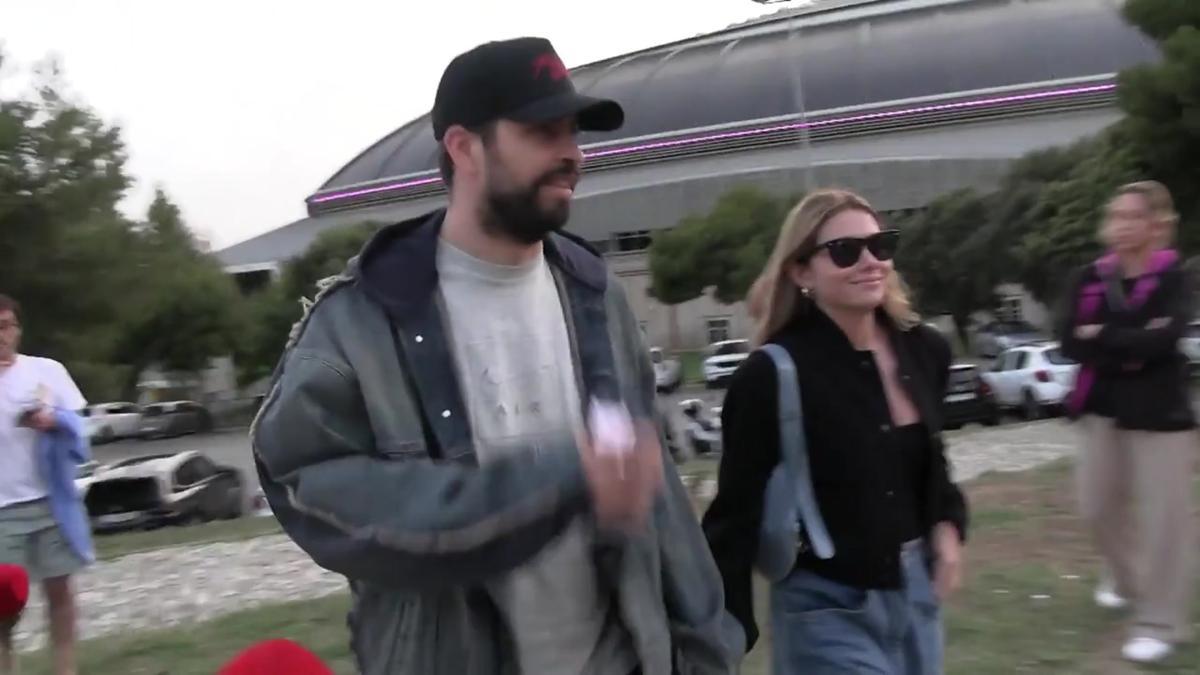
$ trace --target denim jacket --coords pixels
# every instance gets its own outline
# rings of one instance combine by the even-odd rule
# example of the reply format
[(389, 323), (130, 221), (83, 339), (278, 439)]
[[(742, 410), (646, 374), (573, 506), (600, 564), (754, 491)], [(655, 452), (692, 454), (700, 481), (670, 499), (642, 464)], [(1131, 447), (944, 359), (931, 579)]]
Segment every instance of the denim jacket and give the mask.
[[(526, 563), (577, 518), (588, 514), (590, 499), (576, 448), (478, 464), (440, 299), (435, 256), (444, 211), (382, 229), (338, 277), (322, 282), (320, 294), (294, 329), (250, 437), (264, 492), (287, 534), (319, 564), (348, 578), (352, 592), (351, 641), (361, 671), (366, 674), (495, 675), (518, 673), (511, 639), (483, 583)], [(742, 652), (742, 634), (724, 608), (721, 581), (683, 486), (666, 458), (666, 489), (643, 533), (595, 545), (598, 572), (615, 588), (621, 617), (647, 675), (733, 673)], [(555, 234), (546, 241), (546, 255), (562, 295), (582, 401), (594, 395), (620, 396), (635, 415), (653, 415), (653, 373), (627, 300), (597, 254), (569, 236)]]
[(85, 564), (94, 563), (95, 557), (88, 514), (75, 483), (78, 466), (90, 459), (90, 447), (82, 417), (76, 412), (64, 409), (54, 409), (55, 428), (38, 435), (37, 458), (39, 473), (48, 489), (48, 499), (51, 512), (63, 536), (76, 556)]

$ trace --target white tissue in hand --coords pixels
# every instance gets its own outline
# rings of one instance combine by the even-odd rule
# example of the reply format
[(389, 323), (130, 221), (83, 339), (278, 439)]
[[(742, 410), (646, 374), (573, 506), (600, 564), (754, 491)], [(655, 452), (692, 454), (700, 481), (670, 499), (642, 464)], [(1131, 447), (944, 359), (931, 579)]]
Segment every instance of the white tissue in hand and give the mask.
[(633, 450), (635, 443), (635, 436), (631, 418), (625, 406), (619, 402), (592, 399), (589, 414), (589, 426), (598, 451), (611, 454), (627, 454)]

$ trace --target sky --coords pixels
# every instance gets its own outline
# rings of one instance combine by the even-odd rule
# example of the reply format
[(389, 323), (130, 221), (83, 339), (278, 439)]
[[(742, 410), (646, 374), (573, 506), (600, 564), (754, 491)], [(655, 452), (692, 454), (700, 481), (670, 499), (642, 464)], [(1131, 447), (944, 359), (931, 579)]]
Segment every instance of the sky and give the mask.
[(142, 217), (157, 185), (179, 204), (189, 225), (216, 250), (304, 217), (304, 199), (358, 153), (389, 132), (429, 110), (443, 68), (453, 56), (485, 41), (530, 35), (549, 37), (569, 67), (718, 29), (781, 8), (745, 0), (610, 0), (590, 3), (544, 0), (485, 1), (281, 0), (0, 0), (0, 44), (11, 72), (0, 90), (8, 94), (22, 87), (22, 72), (49, 56), (57, 57), (71, 92), (106, 120), (121, 126), (129, 157), (128, 170), (136, 182), (121, 207), (132, 217)]

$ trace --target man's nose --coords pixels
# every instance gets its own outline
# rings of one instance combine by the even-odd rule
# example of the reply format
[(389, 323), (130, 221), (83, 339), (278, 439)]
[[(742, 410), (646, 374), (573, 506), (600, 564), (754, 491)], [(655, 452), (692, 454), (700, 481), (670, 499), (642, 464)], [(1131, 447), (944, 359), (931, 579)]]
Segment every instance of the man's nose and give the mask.
[(573, 133), (565, 143), (562, 151), (563, 153), (562, 159), (571, 163), (577, 167), (583, 164), (584, 156), (579, 144), (577, 138)]

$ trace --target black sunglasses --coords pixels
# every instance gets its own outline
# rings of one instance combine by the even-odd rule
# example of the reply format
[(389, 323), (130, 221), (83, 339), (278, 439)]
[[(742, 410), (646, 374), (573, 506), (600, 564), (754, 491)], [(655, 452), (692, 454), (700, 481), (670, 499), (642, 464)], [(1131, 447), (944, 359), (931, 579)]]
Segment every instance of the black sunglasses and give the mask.
[(894, 257), (899, 245), (900, 231), (895, 229), (889, 229), (864, 237), (845, 237), (830, 240), (817, 245), (809, 252), (797, 257), (798, 262), (806, 262), (823, 250), (828, 251), (830, 259), (838, 268), (849, 268), (856, 264), (860, 259), (864, 249), (869, 250), (878, 261), (889, 261)]

